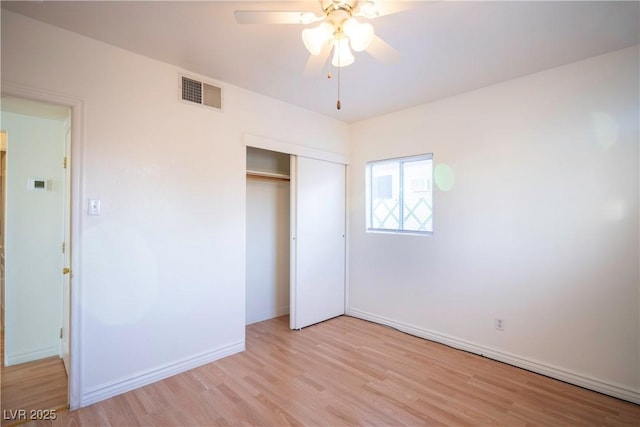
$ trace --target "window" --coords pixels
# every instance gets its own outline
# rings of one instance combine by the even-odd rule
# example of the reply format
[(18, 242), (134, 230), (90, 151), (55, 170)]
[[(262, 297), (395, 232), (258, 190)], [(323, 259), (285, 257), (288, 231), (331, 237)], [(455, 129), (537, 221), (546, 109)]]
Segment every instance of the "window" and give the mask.
[(433, 233), (433, 162), (431, 154), (417, 156), (369, 162), (366, 169), (367, 173), (367, 230), (372, 231), (386, 231), (428, 234)]

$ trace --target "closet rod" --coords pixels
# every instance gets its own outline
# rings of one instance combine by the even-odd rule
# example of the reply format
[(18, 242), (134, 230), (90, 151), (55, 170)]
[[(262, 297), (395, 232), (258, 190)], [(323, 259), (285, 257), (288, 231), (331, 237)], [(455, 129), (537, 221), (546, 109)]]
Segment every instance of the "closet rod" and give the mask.
[(248, 177), (262, 179), (270, 180), (285, 181), (290, 181), (290, 177), (288, 175), (276, 173), (264, 172), (247, 170), (246, 175)]

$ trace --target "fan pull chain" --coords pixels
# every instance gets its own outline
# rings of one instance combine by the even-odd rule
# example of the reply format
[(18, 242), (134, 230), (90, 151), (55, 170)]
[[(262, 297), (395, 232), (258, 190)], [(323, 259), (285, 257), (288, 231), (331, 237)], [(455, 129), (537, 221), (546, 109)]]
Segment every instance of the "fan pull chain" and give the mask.
[[(341, 108), (340, 92), (341, 80), (341, 62), (340, 64), (341, 57), (342, 56), (338, 55), (338, 76), (337, 97), (337, 101), (336, 106), (339, 111)], [(338, 48), (338, 46), (337, 45), (334, 49)]]
[[(337, 105), (336, 103), (337, 110), (340, 110), (341, 109), (340, 90), (340, 83), (341, 81), (340, 76), (341, 78), (340, 64), (338, 64), (338, 80), (337, 99)], [(338, 63), (340, 60), (341, 59), (338, 59)]]

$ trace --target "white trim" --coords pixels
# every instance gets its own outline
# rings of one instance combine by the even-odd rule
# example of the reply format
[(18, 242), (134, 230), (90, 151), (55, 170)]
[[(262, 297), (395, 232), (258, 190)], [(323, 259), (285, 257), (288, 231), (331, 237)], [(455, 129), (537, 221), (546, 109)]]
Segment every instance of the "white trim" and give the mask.
[(353, 171), (351, 165), (345, 165), (345, 226), (344, 230), (345, 236), (344, 242), (345, 246), (344, 285), (344, 312), (346, 313), (349, 306), (350, 274), (350, 237), (351, 223), (349, 214), (351, 211), (351, 175)]
[(41, 359), (55, 356), (60, 357), (60, 345), (53, 346), (38, 350), (25, 353), (13, 354), (6, 354), (6, 366), (10, 366), (30, 362)]
[(92, 388), (82, 395), (80, 403), (82, 407), (86, 406), (144, 386), (175, 375), (215, 361), (228, 356), (241, 352), (245, 350), (244, 341), (239, 341), (234, 343), (188, 357), (182, 359), (175, 362), (169, 363), (154, 369), (146, 370), (122, 379)]
[(346, 314), (357, 318), (392, 327), (400, 331), (422, 338), (479, 355), (556, 379), (588, 389), (638, 404), (640, 404), (640, 389), (633, 389), (629, 387), (604, 381), (535, 360), (447, 335), (424, 329), (356, 309), (348, 309)]
[(289, 318), (290, 316), (289, 328), (293, 330), (297, 328), (297, 243), (296, 239), (297, 233), (297, 194), (298, 190), (297, 185), (297, 157), (294, 155), (290, 155), (290, 242), (290, 257), (289, 261), (290, 265), (290, 307)]
[(379, 164), (392, 163), (406, 162), (426, 160), (433, 160), (433, 153), (425, 153), (423, 154), (412, 155), (399, 157), (378, 159), (379, 160), (371, 160), (366, 162), (367, 167), (371, 165)]
[(80, 99), (44, 89), (26, 86), (6, 81), (1, 81), (1, 95), (7, 95), (63, 105), (71, 107), (71, 181), (71, 267), (73, 272), (71, 290), (70, 319), (70, 368), (68, 377), (69, 381), (69, 404), (71, 409), (76, 409), (80, 407), (82, 360), (80, 341), (81, 333), (81, 326), (80, 305), (82, 288), (78, 283), (82, 283), (81, 266), (81, 224), (83, 216), (81, 201), (84, 188), (82, 169), (83, 160), (84, 130), (84, 102)]
[(326, 151), (311, 147), (254, 135), (245, 133), (243, 136), (243, 144), (248, 147), (258, 148), (299, 156), (306, 157), (348, 165), (348, 157), (344, 154)]

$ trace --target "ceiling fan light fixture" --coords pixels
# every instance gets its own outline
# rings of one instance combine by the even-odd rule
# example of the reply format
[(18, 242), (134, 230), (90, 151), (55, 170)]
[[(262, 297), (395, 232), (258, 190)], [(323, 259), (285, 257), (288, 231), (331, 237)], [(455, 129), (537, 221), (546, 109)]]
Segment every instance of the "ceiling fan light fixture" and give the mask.
[(323, 22), (317, 27), (309, 29), (304, 29), (302, 32), (302, 38), (306, 48), (313, 55), (319, 55), (324, 44), (332, 37), (334, 30), (333, 26), (327, 22)]
[(355, 60), (355, 59), (349, 47), (349, 39), (342, 34), (334, 39), (334, 53), (331, 64), (335, 67), (345, 67), (352, 64)]
[(349, 38), (351, 42), (351, 46), (354, 51), (359, 52), (363, 51), (368, 48), (372, 41), (374, 36), (374, 30), (372, 25), (368, 23), (358, 23), (355, 18), (348, 18), (343, 25), (343, 31)]

